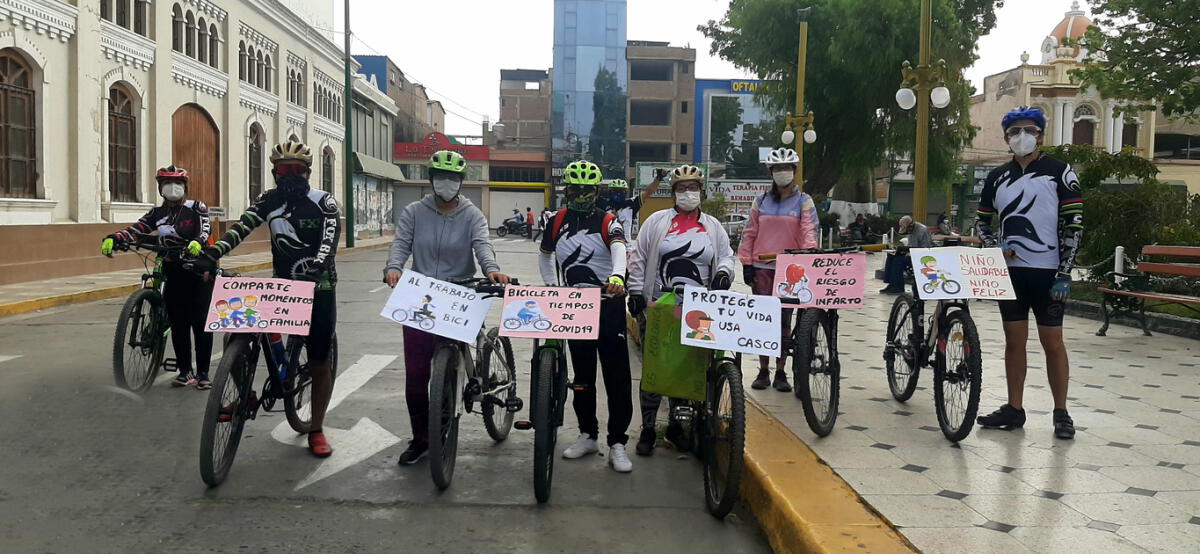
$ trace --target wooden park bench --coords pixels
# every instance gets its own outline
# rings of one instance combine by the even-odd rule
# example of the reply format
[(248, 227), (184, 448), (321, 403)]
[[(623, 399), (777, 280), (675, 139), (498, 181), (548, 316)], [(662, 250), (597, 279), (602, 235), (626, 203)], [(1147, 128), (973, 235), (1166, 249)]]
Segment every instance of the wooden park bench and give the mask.
[[(1140, 261), (1136, 264), (1137, 274), (1109, 272), (1106, 276), (1108, 284), (1096, 289), (1103, 294), (1101, 306), (1104, 318), (1103, 324), (1096, 334), (1104, 337), (1112, 319), (1120, 315), (1127, 315), (1139, 321), (1146, 336), (1152, 335), (1147, 327), (1145, 312), (1146, 305), (1155, 306), (1172, 304), (1181, 305), (1200, 313), (1200, 297), (1181, 294), (1153, 291), (1150, 286), (1156, 281), (1172, 278), (1200, 278), (1200, 247), (1151, 245), (1143, 248)], [(1188, 261), (1168, 263), (1144, 261), (1154, 257), (1184, 258)]]

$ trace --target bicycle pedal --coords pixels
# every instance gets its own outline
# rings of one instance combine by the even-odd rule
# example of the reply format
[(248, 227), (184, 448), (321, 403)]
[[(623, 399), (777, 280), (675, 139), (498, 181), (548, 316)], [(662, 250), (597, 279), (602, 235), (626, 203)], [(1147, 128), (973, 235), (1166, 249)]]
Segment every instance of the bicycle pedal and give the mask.
[(514, 397), (506, 400), (503, 404), (506, 410), (513, 413), (519, 412), (523, 407), (523, 400), (519, 398)]
[(531, 422), (527, 420), (520, 420), (514, 422), (514, 428), (521, 430), (530, 430), (534, 427)]

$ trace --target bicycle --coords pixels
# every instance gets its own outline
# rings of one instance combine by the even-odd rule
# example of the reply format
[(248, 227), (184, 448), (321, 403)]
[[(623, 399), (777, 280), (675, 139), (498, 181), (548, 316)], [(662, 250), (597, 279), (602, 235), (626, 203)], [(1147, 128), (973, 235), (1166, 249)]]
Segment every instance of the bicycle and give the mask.
[[(216, 487), (226, 479), (234, 461), (246, 421), (256, 419), (259, 411), (272, 412), (277, 402), (282, 400), (286, 419), (294, 431), (303, 435), (311, 430), (311, 390), (312, 378), (308, 371), (307, 354), (304, 348), (306, 336), (289, 335), (285, 345), (282, 335), (275, 333), (254, 332), (227, 337), (222, 358), (212, 381), (213, 387), (207, 403), (201, 430), (200, 471), (203, 481), (210, 487)], [(268, 374), (259, 392), (255, 392), (253, 380), (260, 356), (265, 358)], [(330, 349), (331, 380), (336, 380), (338, 348), (336, 332)], [(233, 274), (223, 273), (227, 278)]]
[(392, 319), (398, 322), (402, 322), (406, 320), (410, 319), (418, 324), (420, 328), (427, 331), (432, 329), (435, 325), (435, 321), (431, 313), (417, 310), (410, 313), (408, 310), (398, 309), (392, 312)]
[(113, 368), (114, 380), (118, 386), (134, 392), (143, 392), (151, 387), (159, 370), (177, 371), (175, 359), (164, 359), (165, 349), (171, 330), (162, 292), (166, 281), (163, 264), (168, 254), (180, 253), (180, 247), (166, 247), (145, 243), (131, 243), (119, 242), (114, 245), (114, 249), (123, 251), (144, 250), (155, 254), (152, 263), (148, 254), (136, 252), (142, 259), (146, 272), (141, 277), (141, 286), (128, 297), (119, 315), (113, 341)]
[[(782, 358), (792, 357), (794, 393), (801, 401), (806, 421), (810, 429), (820, 437), (828, 436), (833, 430), (837, 419), (840, 396), (840, 361), (837, 343), (839, 314), (837, 309), (797, 308), (796, 320), (792, 333), (781, 341)], [(855, 245), (830, 249), (785, 250), (785, 254), (847, 254), (860, 252), (862, 247)], [(783, 304), (800, 304), (797, 299), (781, 298)], [(764, 260), (777, 258), (777, 254), (763, 254), (759, 257)]]
[(961, 285), (956, 281), (948, 278), (943, 274), (939, 273), (936, 279), (930, 280), (923, 284), (922, 289), (926, 294), (932, 294), (940, 286), (944, 292), (951, 295), (956, 294), (961, 290)]
[[(499, 336), (499, 329), (493, 327), (485, 332), (481, 327), (473, 345), (443, 337), (438, 337), (431, 364), (429, 416), (429, 450), (431, 477), (440, 491), (450, 487), (456, 463), (459, 424), (462, 413), (474, 413), (474, 404), (479, 403), (487, 434), (498, 444), (506, 439), (513, 425), (514, 414), (522, 409), (524, 403), (517, 395), (517, 380), (511, 344), (508, 338)], [(469, 279), (453, 282), (460, 285), (471, 286), (486, 298), (503, 296), (503, 285), (493, 284), (484, 279)], [(475, 359), (481, 360), (482, 367), (475, 364)], [(514, 278), (510, 284), (519, 284)]]
[(527, 322), (521, 318), (510, 318), (504, 319), (503, 324), (506, 329), (513, 330), (519, 329), (523, 325), (532, 325), (536, 330), (543, 331), (549, 330), (552, 325), (551, 321), (543, 316), (539, 316)]
[[(929, 326), (925, 327), (924, 301), (919, 299), (916, 282), (910, 265), (905, 264), (905, 279), (911, 286), (911, 292), (905, 292), (896, 299), (889, 315), (884, 356), (890, 392), (897, 401), (905, 402), (912, 397), (916, 388), (920, 369), (929, 365), (933, 368), (935, 408), (940, 429), (948, 440), (958, 442), (969, 434), (973, 426), (979, 403), (982, 367), (979, 335), (965, 299), (938, 300), (936, 309), (928, 316)], [(902, 247), (897, 250), (900, 255), (907, 255), (908, 248)]]

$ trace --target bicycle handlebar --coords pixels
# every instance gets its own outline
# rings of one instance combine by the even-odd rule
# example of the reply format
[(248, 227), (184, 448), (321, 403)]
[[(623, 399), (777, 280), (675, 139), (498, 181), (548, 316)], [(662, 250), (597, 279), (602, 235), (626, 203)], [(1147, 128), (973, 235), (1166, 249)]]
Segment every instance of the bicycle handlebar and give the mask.
[[(839, 254), (854, 253), (862, 251), (861, 245), (850, 246), (827, 249), (816, 248), (804, 249), (787, 249), (781, 254)], [(777, 259), (780, 253), (767, 253), (763, 254), (759, 254), (758, 259), (764, 261)]]
[(166, 254), (174, 252), (182, 251), (185, 245), (173, 246), (165, 246), (143, 242), (116, 242), (113, 246), (114, 250), (129, 251), (132, 249), (139, 249), (161, 254)]
[[(478, 292), (490, 296), (503, 296), (504, 292), (505, 284), (494, 283), (486, 278), (477, 278), (474, 277), (466, 279), (448, 280), (454, 284), (471, 288)], [(508, 284), (519, 286), (519, 281), (515, 278), (511, 278)]]

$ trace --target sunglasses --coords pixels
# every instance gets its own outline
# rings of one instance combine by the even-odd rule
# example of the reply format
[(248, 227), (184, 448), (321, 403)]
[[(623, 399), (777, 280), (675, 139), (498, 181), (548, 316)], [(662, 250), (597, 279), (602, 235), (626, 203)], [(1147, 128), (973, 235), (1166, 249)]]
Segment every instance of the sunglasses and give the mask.
[(1035, 125), (1027, 125), (1025, 126), (1018, 126), (1010, 127), (1005, 130), (1005, 135), (1010, 138), (1016, 136), (1022, 132), (1031, 136), (1039, 136), (1043, 131)]
[(691, 182), (689, 183), (683, 183), (675, 185), (674, 190), (681, 192), (699, 192), (703, 189), (700, 184), (695, 182)]
[(274, 167), (273, 171), (275, 175), (283, 177), (292, 176), (304, 176), (308, 171), (308, 167), (297, 164), (281, 164)]

